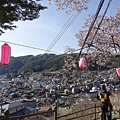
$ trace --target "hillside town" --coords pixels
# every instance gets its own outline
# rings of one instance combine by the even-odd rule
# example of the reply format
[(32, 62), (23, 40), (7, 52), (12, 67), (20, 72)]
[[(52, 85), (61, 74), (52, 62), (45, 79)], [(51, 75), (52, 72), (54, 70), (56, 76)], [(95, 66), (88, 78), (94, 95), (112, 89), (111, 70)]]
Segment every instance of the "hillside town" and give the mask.
[[(66, 114), (66, 113), (61, 111), (60, 109), (65, 108), (67, 108), (67, 113), (72, 109), (72, 106), (80, 103), (86, 100), (87, 101), (92, 102), (97, 100), (96, 97), (97, 93), (100, 89), (102, 84), (106, 84), (108, 89), (111, 91), (118, 92), (120, 89), (120, 78), (119, 78), (116, 73), (113, 78), (106, 75), (106, 72), (105, 74), (101, 73), (102, 74), (97, 76), (93, 79), (88, 79), (87, 76), (77, 77), (76, 76), (76, 80), (71, 79), (64, 76), (62, 80), (59, 76), (59, 75), (53, 77), (52, 74), (47, 75), (43, 78), (38, 77), (37, 74), (39, 73), (34, 73), (34, 76), (26, 78), (23, 79), (20, 75), (17, 77), (12, 79), (11, 81), (7, 80), (5, 75), (1, 76), (0, 85), (0, 96), (1, 106), (0, 113), (2, 117), (5, 110), (9, 110), (10, 112), (10, 117), (11, 117), (33, 113), (35, 113), (39, 111), (47, 111), (51, 110), (56, 105), (59, 109), (59, 114), (63, 115)], [(49, 118), (51, 114), (47, 114), (43, 116)]]

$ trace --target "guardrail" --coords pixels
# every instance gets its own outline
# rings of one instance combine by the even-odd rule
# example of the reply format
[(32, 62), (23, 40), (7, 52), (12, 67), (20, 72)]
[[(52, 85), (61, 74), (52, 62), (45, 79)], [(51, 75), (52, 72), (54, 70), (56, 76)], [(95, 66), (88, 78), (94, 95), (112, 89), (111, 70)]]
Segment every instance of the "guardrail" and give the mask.
[[(100, 109), (97, 109), (101, 107), (99, 105), (98, 107), (95, 103), (93, 107), (86, 108), (88, 109), (81, 110), (71, 113), (61, 116), (59, 116), (58, 115), (57, 120), (61, 118), (65, 118), (65, 120), (73, 120), (79, 118), (79, 119), (82, 118), (83, 120), (83, 117), (92, 116), (90, 118), (94, 120), (96, 120), (97, 119), (99, 115), (97, 115), (101, 112)], [(81, 115), (81, 113), (82, 113), (82, 114)]]
[[(22, 115), (14, 117), (9, 117), (9, 113), (8, 109), (6, 112), (5, 110), (4, 117), (2, 118), (0, 118), (0, 120), (39, 120), (37, 119), (43, 120), (47, 120), (41, 115), (50, 113), (52, 114), (52, 118), (49, 120), (71, 120), (78, 119), (80, 120), (80, 117), (82, 120), (84, 116), (84, 118), (87, 117), (88, 117), (92, 120), (97, 120), (99, 116), (98, 114), (100, 113), (100, 106), (97, 106), (95, 103), (94, 106), (86, 109), (85, 110), (81, 110), (70, 113), (65, 115), (59, 116), (57, 112), (58, 111), (56, 106), (53, 110), (47, 111), (42, 111), (37, 113)], [(119, 114), (120, 117), (120, 110), (117, 110), (117, 111)], [(33, 119), (31, 117), (37, 117)], [(81, 113), (83, 114), (80, 114)]]

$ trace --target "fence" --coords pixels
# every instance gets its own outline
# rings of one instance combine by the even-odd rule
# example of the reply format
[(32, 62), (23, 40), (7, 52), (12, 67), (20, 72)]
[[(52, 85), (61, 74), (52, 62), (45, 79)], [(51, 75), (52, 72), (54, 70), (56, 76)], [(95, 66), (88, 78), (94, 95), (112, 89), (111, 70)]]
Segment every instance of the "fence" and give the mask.
[[(4, 117), (2, 118), (0, 118), (0, 120), (39, 120), (37, 119), (43, 120), (47, 120), (41, 115), (48, 113), (46, 114), (51, 113), (53, 114), (53, 117), (50, 119), (48, 120), (72, 120), (76, 119), (75, 120), (79, 119), (80, 120), (80, 118), (82, 119), (88, 116), (90, 119), (91, 120), (97, 120), (99, 116), (100, 111), (99, 107), (100, 109), (100, 106), (97, 106), (95, 103), (94, 106), (86, 109), (84, 110), (82, 110), (70, 113), (65, 115), (59, 116), (57, 112), (58, 111), (56, 106), (53, 110), (48, 111), (44, 111), (32, 114), (23, 115), (14, 117), (9, 117), (9, 113), (8, 109), (6, 112), (5, 110)], [(119, 116), (120, 114), (120, 110), (116, 111), (119, 112)], [(33, 119), (29, 117), (31, 117), (36, 117)], [(83, 114), (80, 114), (81, 113)]]
[(100, 112), (100, 108), (99, 110), (100, 106), (97, 106), (95, 103), (93, 107), (86, 108), (88, 109), (76, 111), (62, 116), (58, 116), (57, 119), (58, 120), (59, 119), (60, 120), (61, 118), (65, 118), (65, 120), (70, 120), (79, 119), (80, 120), (80, 118), (83, 119), (83, 116), (85, 120), (85, 117), (91, 118), (89, 119), (92, 120), (90, 119), (95, 120), (100, 116), (98, 115)]

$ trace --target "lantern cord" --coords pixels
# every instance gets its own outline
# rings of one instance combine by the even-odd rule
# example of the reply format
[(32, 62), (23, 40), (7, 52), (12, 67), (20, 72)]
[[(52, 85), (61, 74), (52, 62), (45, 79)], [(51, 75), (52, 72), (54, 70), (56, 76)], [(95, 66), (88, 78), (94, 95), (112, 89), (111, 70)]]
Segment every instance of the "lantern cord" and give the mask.
[[(50, 51), (53, 47), (58, 42), (58, 40), (60, 40), (60, 38), (63, 36), (63, 34), (65, 34), (65, 32), (67, 31), (68, 28), (69, 28), (79, 15), (81, 12), (82, 10), (86, 8), (86, 6), (89, 3), (90, 0), (87, 3), (81, 10), (80, 12), (77, 12), (76, 15), (75, 12), (71, 16), (67, 22), (66, 23), (57, 35), (47, 49), (47, 51)], [(75, 15), (74, 14), (75, 14)]]
[[(19, 44), (6, 41), (0, 40), (2, 42), (3, 42), (15, 45), (25, 47), (38, 50), (45, 51), (46, 52), (47, 51), (48, 52), (47, 50), (34, 47), (30, 46), (24, 45)], [(57, 54), (61, 54), (61, 53), (53, 51), (48, 51), (50, 52), (57, 53)]]
[(83, 44), (77, 57), (77, 59), (78, 59), (82, 52), (84, 45), (85, 45), (91, 31), (96, 20), (102, 7), (105, 0), (101, 0), (100, 2), (97, 10), (94, 18), (88, 31), (88, 34), (86, 36)]
[[(92, 30), (92, 28), (96, 20), (101, 8), (103, 4), (104, 0), (101, 0), (97, 11), (93, 21), (87, 35), (84, 42), (82, 47), (79, 49), (73, 51), (72, 53), (77, 51), (80, 50), (79, 55), (78, 53), (78, 57), (81, 55), (82, 51), (82, 50), (86, 42), (91, 30)], [(52, 44), (55, 44), (50, 47), (50, 45), (47, 50), (33, 47), (19, 44), (5, 41), (1, 40), (0, 41), (3, 42), (15, 45), (29, 48), (40, 50), (47, 52), (52, 52), (61, 54), (59, 52), (51, 51), (50, 50), (56, 43), (58, 40), (55, 42), (54, 41), (50, 44), (54, 43)], [(104, 11), (103, 19), (102, 17), (101, 21), (98, 26), (93, 38), (91, 42), (92, 45), (93, 40), (95, 37), (100, 26), (100, 24), (101, 24), (104, 17), (110, 4), (110, 2), (113, 0), (109, 0), (109, 2), (105, 12)], [(71, 25), (80, 13), (80, 11), (78, 15), (77, 14), (73, 17), (75, 18), (70, 21), (73, 21), (71, 24), (69, 22), (69, 26), (67, 25), (66, 27), (69, 27)], [(61, 37), (60, 35), (59, 38), (60, 40), (60, 36), (61, 38), (62, 36), (65, 32), (62, 32), (62, 35), (60, 33), (62, 30), (58, 33), (61, 35)], [(68, 29), (69, 28), (65, 28), (64, 31)], [(90, 46), (87, 46), (89, 47), (88, 50), (89, 52)], [(67, 23), (66, 23), (63, 28), (64, 28)], [(56, 37), (57, 39), (58, 34)]]
[(106, 14), (111, 2), (113, 1), (111, 0), (109, 0), (108, 4), (105, 10), (101, 20), (98, 25), (97, 30), (96, 30), (94, 35), (89, 46), (88, 45), (87, 54), (91, 46), (96, 35), (103, 20)]

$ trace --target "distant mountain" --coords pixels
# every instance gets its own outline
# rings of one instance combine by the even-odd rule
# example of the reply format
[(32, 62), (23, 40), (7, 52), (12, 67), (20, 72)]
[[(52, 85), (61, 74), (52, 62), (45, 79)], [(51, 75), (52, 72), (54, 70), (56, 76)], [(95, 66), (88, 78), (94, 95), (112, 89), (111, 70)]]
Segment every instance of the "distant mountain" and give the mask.
[(0, 76), (1, 74), (12, 73), (16, 73), (20, 72), (19, 73), (23, 72), (25, 73), (29, 71), (37, 72), (40, 71), (44, 71), (46, 69), (57, 70), (62, 68), (64, 64), (64, 58), (63, 60), (64, 56), (62, 55), (48, 54), (44, 54), (42, 55), (38, 55), (36, 56), (30, 55), (18, 57), (12, 57), (11, 56), (10, 61), (8, 65), (4, 65), (0, 64)]
[[(4, 65), (0, 64), (0, 75), (10, 73), (8, 74), (13, 73), (15, 74), (20, 73), (24, 73), (22, 74), (29, 72), (40, 72), (45, 70), (52, 71), (56, 71), (62, 69), (64, 65), (65, 67), (66, 62), (64, 61), (65, 55), (47, 54), (41, 54), (36, 56), (30, 55), (18, 57), (11, 57), (8, 65)], [(104, 58), (106, 57), (100, 58), (102, 57), (97, 57), (97, 61), (98, 60), (102, 62), (98, 65), (96, 60), (89, 58), (91, 57), (86, 57), (87, 64), (86, 69), (91, 71), (104, 70), (108, 70), (114, 68), (120, 67), (120, 55), (112, 55), (108, 57), (110, 58)], [(78, 54), (71, 54), (72, 58), (72, 62), (73, 61), (76, 59), (77, 55)], [(70, 66), (71, 62), (70, 64), (68, 60), (68, 63)], [(105, 60), (102, 60), (103, 59)], [(102, 64), (103, 63), (105, 64)]]

